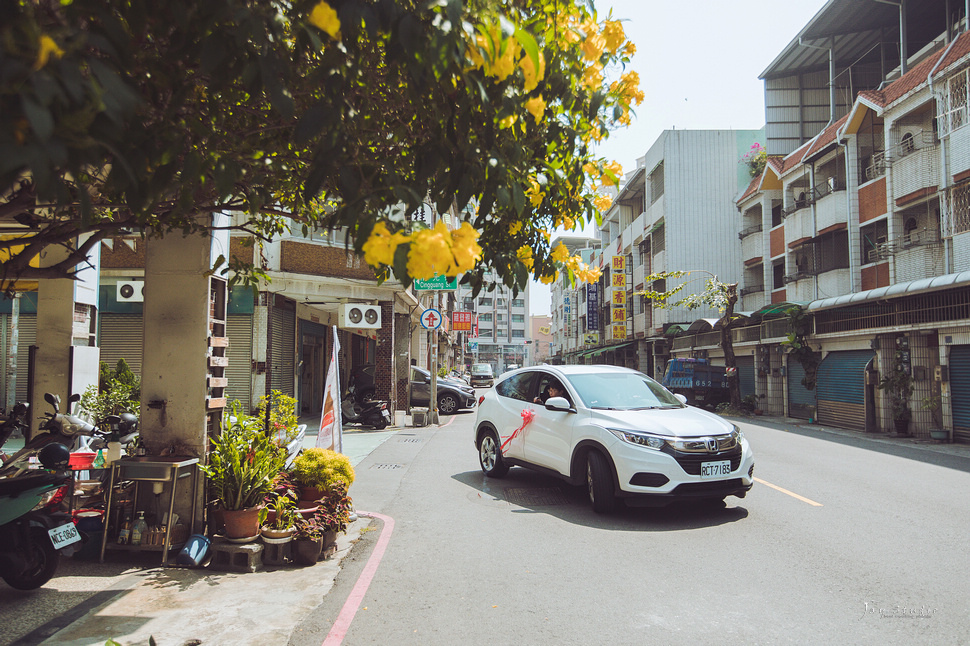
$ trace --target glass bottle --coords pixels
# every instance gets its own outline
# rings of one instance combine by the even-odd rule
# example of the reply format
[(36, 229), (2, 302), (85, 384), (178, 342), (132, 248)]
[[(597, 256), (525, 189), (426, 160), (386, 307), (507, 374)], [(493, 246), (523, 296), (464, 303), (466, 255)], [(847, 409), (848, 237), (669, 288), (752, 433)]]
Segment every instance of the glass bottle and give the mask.
[(129, 514), (126, 514), (123, 522), (119, 531), (117, 542), (122, 545), (128, 544), (131, 532), (131, 518)]
[(131, 545), (140, 545), (142, 541), (143, 536), (147, 530), (147, 523), (144, 517), (144, 511), (139, 511), (137, 517), (131, 529)]

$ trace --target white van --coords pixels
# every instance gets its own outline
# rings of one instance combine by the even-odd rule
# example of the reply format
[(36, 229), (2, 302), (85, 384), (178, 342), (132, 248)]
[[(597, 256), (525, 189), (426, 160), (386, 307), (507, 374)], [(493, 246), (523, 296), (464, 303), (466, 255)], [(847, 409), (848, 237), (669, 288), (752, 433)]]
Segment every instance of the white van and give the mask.
[(492, 387), (494, 383), (494, 375), (491, 364), (487, 363), (472, 364), (470, 376), (470, 385), (474, 387), (481, 386), (488, 387)]

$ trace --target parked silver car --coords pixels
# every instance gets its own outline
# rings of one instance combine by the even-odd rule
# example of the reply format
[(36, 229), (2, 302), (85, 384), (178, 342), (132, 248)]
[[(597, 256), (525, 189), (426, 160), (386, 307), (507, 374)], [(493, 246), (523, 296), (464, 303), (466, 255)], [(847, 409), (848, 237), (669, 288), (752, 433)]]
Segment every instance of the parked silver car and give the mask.
[[(448, 415), (453, 414), (462, 408), (474, 408), (477, 402), (477, 398), (474, 389), (459, 380), (447, 377), (439, 377), (436, 382), (437, 390), (437, 406), (440, 413)], [(430, 403), (431, 374), (428, 370), (412, 365), (410, 380), (410, 406), (427, 407)]]

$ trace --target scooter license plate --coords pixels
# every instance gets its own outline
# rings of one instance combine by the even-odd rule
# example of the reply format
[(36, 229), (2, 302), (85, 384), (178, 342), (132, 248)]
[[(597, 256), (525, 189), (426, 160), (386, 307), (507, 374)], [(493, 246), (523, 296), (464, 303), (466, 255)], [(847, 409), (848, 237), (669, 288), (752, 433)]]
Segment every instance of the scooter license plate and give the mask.
[(51, 528), (48, 532), (55, 549), (59, 549), (80, 541), (81, 537), (76, 527), (72, 522), (52, 529)]
[(382, 414), (383, 418), (387, 421), (390, 421), (390, 414), (389, 412), (386, 408), (382, 410)]

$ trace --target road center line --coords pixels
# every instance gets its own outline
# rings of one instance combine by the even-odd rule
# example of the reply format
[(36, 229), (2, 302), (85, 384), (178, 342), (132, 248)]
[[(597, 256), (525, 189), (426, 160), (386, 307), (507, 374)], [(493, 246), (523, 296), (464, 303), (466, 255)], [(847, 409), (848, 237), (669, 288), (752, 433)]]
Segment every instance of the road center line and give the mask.
[(388, 545), (394, 526), (394, 521), (391, 517), (372, 512), (356, 511), (359, 516), (376, 518), (383, 521), (383, 527), (379, 538), (372, 553), (325, 640), (322, 646), (340, 646), (362, 602), (371, 581), (379, 566)]
[(765, 481), (754, 476), (753, 480), (759, 483), (774, 489), (813, 506), (819, 507), (823, 506), (822, 504), (797, 494), (778, 486)]

